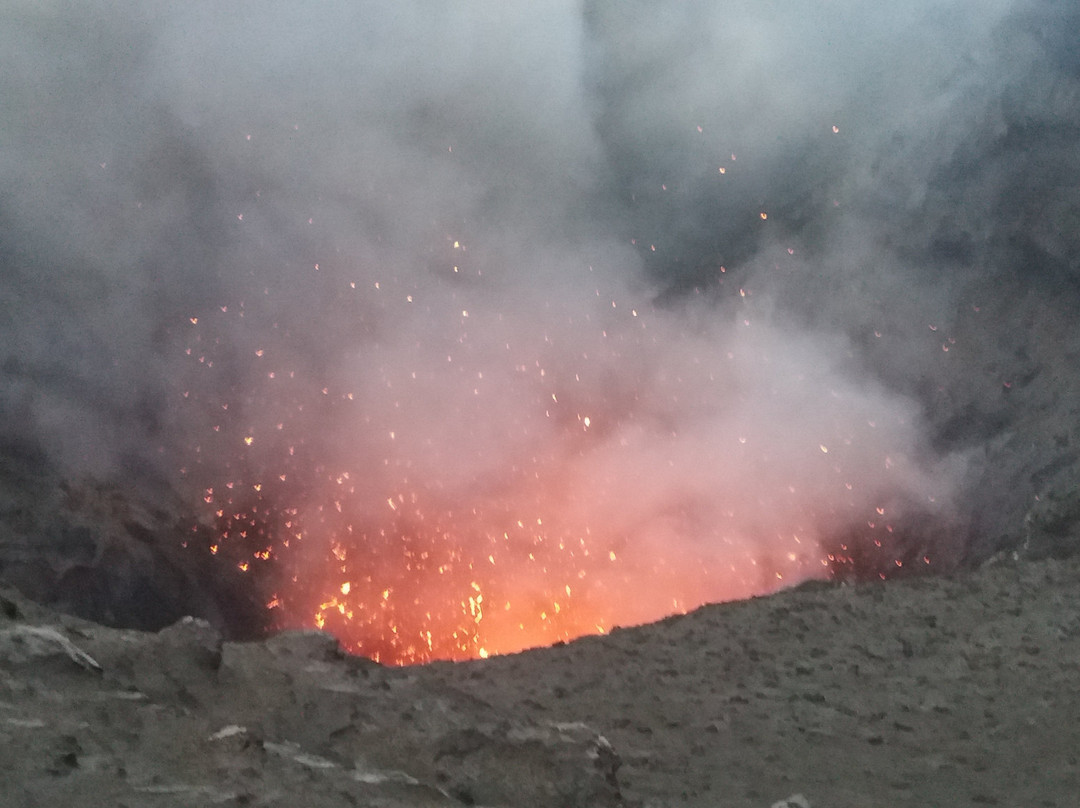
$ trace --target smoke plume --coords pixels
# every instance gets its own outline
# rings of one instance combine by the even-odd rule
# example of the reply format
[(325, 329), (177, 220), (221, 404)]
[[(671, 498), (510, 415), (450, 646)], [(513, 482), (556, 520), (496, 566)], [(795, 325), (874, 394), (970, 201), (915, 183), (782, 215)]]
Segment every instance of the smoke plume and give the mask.
[[(874, 574), (905, 565), (952, 564), (972, 551), (989, 465), (1015, 415), (1008, 390), (1023, 383), (1022, 329), (1033, 313), (1076, 294), (1075, 195), (1058, 180), (1079, 123), (1074, 11), (1066, 3), (907, 0), (887, 8), (843, 0), (785, 3), (547, 1), (535, 4), (396, 2), (5, 2), (1, 5), (0, 259), (3, 440), (43, 452), (62, 473), (141, 491), (158, 485), (181, 490), (201, 531), (259, 534), (244, 550), (287, 558), (301, 620), (343, 579), (406, 612), (447, 574), (492, 608), (520, 600), (591, 602), (587, 623), (645, 620), (708, 600), (752, 595), (853, 563)], [(280, 571), (265, 592), (288, 598)], [(1058, 345), (1073, 340), (1063, 312)]]

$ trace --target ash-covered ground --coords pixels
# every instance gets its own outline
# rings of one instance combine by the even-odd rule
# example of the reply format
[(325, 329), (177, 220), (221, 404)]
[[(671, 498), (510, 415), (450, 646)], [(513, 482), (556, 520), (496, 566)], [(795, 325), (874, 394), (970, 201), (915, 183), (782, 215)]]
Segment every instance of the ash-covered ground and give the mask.
[(224, 643), (208, 624), (187, 620), (155, 634), (109, 629), (51, 612), (14, 595), (3, 596), (0, 624), (0, 795), (5, 805), (258, 806), (614, 806), (767, 808), (787, 799), (793, 808), (1016, 805), (1064, 808), (1075, 805), (1080, 782), (1080, 564), (1075, 560), (1018, 563), (1004, 558), (972, 574), (855, 585), (810, 584), (769, 597), (711, 607), (648, 626), (484, 661), (392, 669), (342, 654), (330, 636), (290, 632), (260, 643)]

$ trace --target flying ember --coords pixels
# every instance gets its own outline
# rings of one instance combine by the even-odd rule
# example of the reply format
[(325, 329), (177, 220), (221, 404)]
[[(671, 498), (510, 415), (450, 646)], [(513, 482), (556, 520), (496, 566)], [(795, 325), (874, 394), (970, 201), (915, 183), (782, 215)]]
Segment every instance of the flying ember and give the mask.
[[(406, 664), (500, 654), (653, 620), (710, 602), (743, 598), (832, 573), (856, 561), (846, 544), (832, 545), (832, 532), (860, 523), (881, 554), (890, 553), (892, 527), (875, 522), (898, 492), (915, 497), (906, 462), (890, 471), (887, 450), (908, 440), (900, 418), (888, 426), (880, 399), (837, 389), (827, 376), (827, 407), (797, 355), (788, 364), (773, 352), (774, 335), (740, 316), (753, 307), (745, 290), (735, 325), (692, 329), (643, 301), (620, 307), (595, 294), (596, 307), (555, 312), (555, 322), (493, 310), (484, 298), (452, 288), (440, 296), (392, 295), (385, 280), (362, 299), (351, 292), (334, 305), (351, 306), (356, 323), (393, 319), (397, 334), (392, 344), (361, 331), (351, 364), (333, 368), (305, 364), (300, 346), (314, 335), (280, 331), (263, 319), (274, 315), (275, 303), (220, 306), (188, 318), (183, 354), (191, 363), (183, 401), (204, 422), (204, 436), (184, 468), (206, 507), (188, 544), (231, 566), (266, 607), (266, 628), (316, 627), (334, 633), (349, 650), (385, 663)], [(257, 351), (239, 350), (251, 329), (263, 340)], [(768, 407), (745, 392), (766, 384)], [(334, 283), (333, 272), (324, 272), (317, 283)], [(798, 416), (799, 429), (777, 426)]]

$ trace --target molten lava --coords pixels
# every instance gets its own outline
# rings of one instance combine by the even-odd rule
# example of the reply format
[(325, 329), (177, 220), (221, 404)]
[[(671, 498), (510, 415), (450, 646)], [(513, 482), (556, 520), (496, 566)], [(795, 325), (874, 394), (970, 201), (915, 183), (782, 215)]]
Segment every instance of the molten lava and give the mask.
[(314, 508), (306, 518), (300, 508), (279, 508), (252, 485), (224, 485), (222, 497), (209, 490), (205, 498), (213, 510), (215, 541), (209, 550), (270, 589), (266, 601), (274, 628), (318, 627), (334, 633), (348, 650), (388, 664), (409, 664), (441, 659), (463, 659), (508, 653), (661, 618), (710, 602), (758, 595), (825, 570), (818, 558), (793, 553), (780, 565), (785, 573), (764, 570), (764, 562), (752, 557), (724, 561), (666, 555), (658, 546), (646, 553), (613, 535), (587, 527), (573, 532), (566, 521), (535, 516), (519, 520), (502, 508), (472, 508), (463, 513), (426, 508), (421, 496), (388, 497), (382, 514), (355, 512), (348, 503), (349, 481), (343, 478), (337, 500)]
[(533, 317), (534, 306), (511, 320), (472, 287), (449, 286), (427, 304), (404, 282), (344, 283), (325, 270), (317, 274), (338, 322), (347, 322), (336, 366), (309, 361), (306, 344), (327, 339), (315, 319), (305, 334), (278, 327), (274, 298), (267, 289), (257, 307), (237, 302), (185, 318), (182, 350), (191, 368), (179, 394), (202, 435), (180, 472), (199, 492), (206, 510), (189, 545), (232, 567), (266, 606), (272, 628), (315, 627), (332, 631), (350, 651), (393, 665), (501, 654), (649, 621), (712, 602), (749, 597), (848, 568), (870, 569), (893, 546), (884, 515), (892, 492), (916, 501), (929, 485), (904, 457), (911, 433), (909, 412), (876, 393), (845, 389), (802, 341), (777, 352), (775, 332), (756, 326), (751, 290), (739, 289), (737, 316), (721, 327), (708, 318), (695, 326), (635, 299), (627, 306), (595, 289), (579, 309)]

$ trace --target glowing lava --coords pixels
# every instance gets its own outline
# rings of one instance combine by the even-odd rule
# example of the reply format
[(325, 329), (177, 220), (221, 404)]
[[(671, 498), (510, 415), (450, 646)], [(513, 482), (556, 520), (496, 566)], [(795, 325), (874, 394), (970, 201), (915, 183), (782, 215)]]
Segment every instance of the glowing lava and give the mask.
[(382, 662), (397, 664), (479, 657), (515, 651), (652, 620), (713, 601), (734, 599), (762, 593), (822, 571), (820, 561), (803, 553), (790, 555), (781, 566), (788, 575), (759, 569), (757, 558), (728, 559), (723, 565), (698, 558), (667, 557), (658, 547), (645, 555), (618, 537), (585, 527), (572, 532), (566, 524), (551, 526), (540, 515), (518, 520), (504, 509), (453, 511), (426, 508), (422, 497), (401, 495), (387, 499), (384, 514), (356, 513), (339, 498), (332, 507), (316, 507), (310, 526), (294, 509), (276, 514), (269, 503), (257, 499), (244, 510), (236, 510), (236, 500), (227, 492), (216, 511), (221, 547), (234, 547), (233, 561), (246, 573), (254, 563), (274, 562), (274, 589), (267, 601), (278, 628), (314, 626), (334, 633), (349, 650)]
[[(829, 368), (824, 348), (757, 324), (751, 290), (741, 289), (730, 317), (683, 312), (678, 318), (632, 298), (627, 305), (594, 285), (567, 297), (579, 303), (548, 311), (542, 299), (504, 316), (478, 286), (459, 286), (465, 265), (457, 256), (451, 283), (425, 298), (399, 279), (357, 283), (323, 267), (314, 283), (325, 285), (341, 343), (336, 364), (310, 361), (304, 345), (328, 339), (321, 320), (279, 328), (274, 297), (267, 289), (254, 306), (239, 301), (185, 317), (182, 349), (190, 368), (181, 399), (203, 435), (181, 472), (199, 491), (206, 510), (189, 545), (234, 568), (268, 608), (273, 628), (318, 627), (333, 632), (348, 649), (386, 663), (403, 664), (505, 653), (662, 618), (703, 604), (762, 594), (851, 564), (870, 538), (888, 555), (894, 498), (923, 500), (936, 483), (907, 460), (914, 410), (875, 389), (853, 388)], [(846, 531), (843, 543), (828, 540), (835, 530)]]

